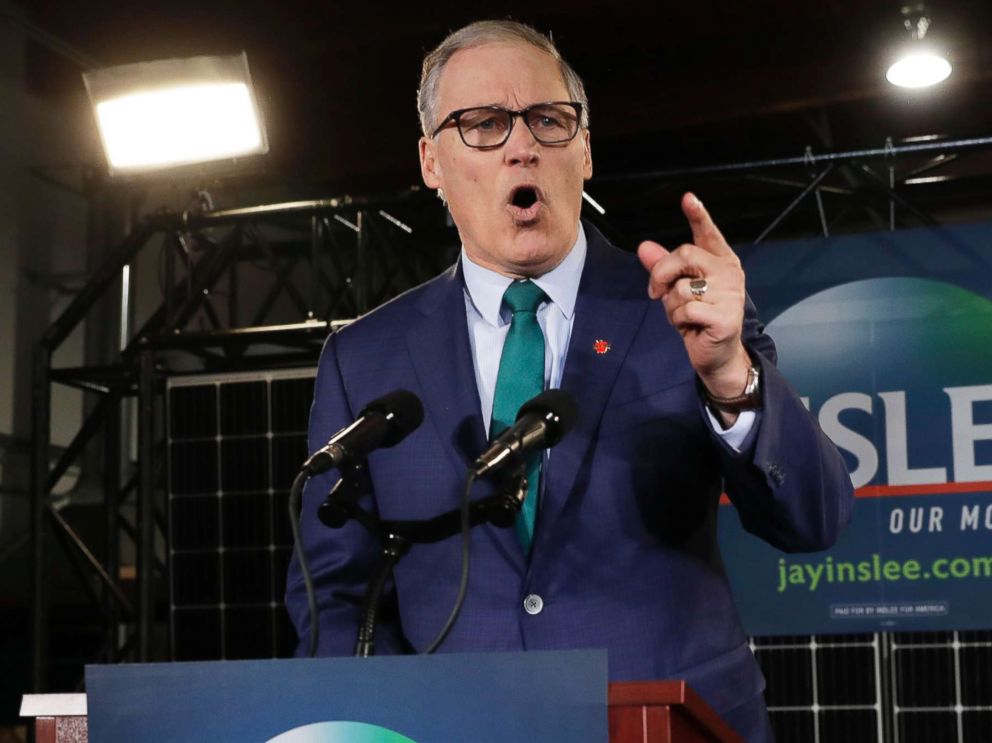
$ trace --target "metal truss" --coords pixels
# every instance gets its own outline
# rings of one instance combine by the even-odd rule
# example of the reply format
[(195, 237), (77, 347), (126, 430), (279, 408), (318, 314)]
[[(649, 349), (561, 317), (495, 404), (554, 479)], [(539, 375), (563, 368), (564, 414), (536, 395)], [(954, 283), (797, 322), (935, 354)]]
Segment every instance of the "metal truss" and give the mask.
[[(154, 549), (167, 540), (164, 513), (163, 379), (177, 353), (196, 360), (202, 370), (235, 370), (313, 364), (326, 335), (336, 322), (356, 317), (443, 270), (457, 256), (457, 237), (443, 207), (421, 190), (415, 189), (377, 199), (345, 198), (277, 204), (229, 210), (157, 214), (144, 218), (112, 253), (38, 343), (33, 360), (32, 520), (32, 687), (45, 692), (49, 658), (48, 567), (52, 540), (59, 541), (105, 623), (105, 639), (97, 661), (152, 660), (155, 602), (167, 568)], [(937, 222), (903, 195), (904, 186), (948, 164), (966, 152), (992, 148), (992, 138), (914, 143), (875, 149), (802, 156), (596, 179), (591, 186), (604, 204), (611, 188), (661, 189), (687, 180), (716, 177), (775, 182), (797, 192), (753, 242), (762, 243), (810, 198), (816, 201), (819, 233), (831, 234), (823, 197), (888, 203), (888, 228), (895, 229), (897, 209), (910, 214), (925, 225)], [(154, 244), (159, 246), (162, 300), (110, 365), (66, 369), (52, 367), (53, 354), (119, 280), (123, 272)], [(54, 486), (87, 447), (103, 443), (103, 546), (97, 551), (86, 544), (52, 495)], [(83, 389), (92, 405), (69, 446), (53, 459), (51, 441), (51, 392), (55, 383)], [(621, 246), (632, 248), (626, 225), (587, 205), (585, 215)], [(127, 456), (126, 406), (137, 404), (137, 461)], [(133, 583), (121, 579), (121, 540), (134, 542), (136, 560)], [(896, 177), (896, 158), (929, 158)], [(788, 180), (773, 174), (787, 168), (806, 172), (806, 178)], [(829, 180), (840, 172), (845, 180), (839, 186)]]
[[(922, 137), (896, 144), (888, 138), (882, 147), (865, 149), (815, 153), (810, 146), (800, 155), (787, 157), (609, 176), (593, 182), (594, 187), (645, 187), (656, 193), (671, 185), (684, 187), (685, 183), (703, 180), (732, 180), (781, 185), (798, 191), (790, 201), (753, 240), (752, 244), (760, 244), (772, 235), (811, 198), (816, 203), (817, 231), (824, 237), (831, 236), (831, 227), (855, 207), (870, 213), (874, 227), (894, 230), (901, 226), (898, 215), (908, 215), (919, 225), (936, 226), (940, 221), (916, 202), (910, 191), (926, 185), (952, 180), (951, 176), (941, 174), (951, 164), (962, 161), (967, 155), (992, 150), (992, 136), (952, 140), (933, 137)], [(842, 207), (837, 213), (829, 216), (824, 203), (826, 194)], [(886, 208), (884, 216), (877, 211), (881, 204)], [(781, 176), (783, 172), (802, 175)]]
[[(155, 550), (166, 543), (163, 378), (178, 353), (208, 371), (313, 364), (329, 330), (341, 319), (355, 317), (442, 270), (452, 262), (457, 247), (440, 208), (425, 209), (426, 194), (412, 191), (380, 200), (335, 199), (196, 213), (158, 214), (145, 218), (112, 253), (60, 317), (50, 326), (35, 349), (33, 363), (33, 424), (31, 494), (32, 588), (32, 687), (46, 691), (49, 665), (49, 569), (64, 554), (106, 627), (104, 642), (94, 662), (162, 660), (152, 640), (156, 601), (165, 585), (166, 566)], [(53, 355), (133, 263), (157, 246), (162, 302), (139, 327), (112, 364), (76, 368), (55, 368)], [(103, 543), (95, 548), (87, 543), (69, 519), (73, 498), (53, 498), (55, 485), (88, 448), (103, 445)], [(90, 406), (71, 443), (55, 457), (51, 441), (51, 395), (55, 384), (82, 389)], [(129, 461), (126, 406), (136, 405), (137, 461)], [(122, 539), (134, 543), (135, 569), (123, 576), (120, 561)], [(50, 548), (55, 541), (64, 549), (57, 553)]]

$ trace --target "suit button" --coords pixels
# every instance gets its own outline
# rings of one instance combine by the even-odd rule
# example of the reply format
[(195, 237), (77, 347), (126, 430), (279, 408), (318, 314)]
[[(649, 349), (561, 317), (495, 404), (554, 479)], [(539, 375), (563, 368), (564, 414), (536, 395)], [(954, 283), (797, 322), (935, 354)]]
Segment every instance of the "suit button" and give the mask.
[(526, 612), (531, 615), (538, 615), (543, 609), (543, 599), (538, 594), (529, 594), (524, 600), (523, 605)]

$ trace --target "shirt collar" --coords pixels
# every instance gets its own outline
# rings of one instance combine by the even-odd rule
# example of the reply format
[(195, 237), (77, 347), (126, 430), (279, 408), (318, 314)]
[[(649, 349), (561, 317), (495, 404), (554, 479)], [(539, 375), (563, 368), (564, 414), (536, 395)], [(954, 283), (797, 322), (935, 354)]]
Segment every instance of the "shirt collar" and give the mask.
[[(583, 226), (580, 221), (576, 242), (561, 263), (546, 274), (532, 279), (547, 295), (551, 301), (562, 313), (566, 319), (571, 319), (574, 312), (578, 289), (587, 250), (587, 244)], [(463, 246), (461, 252), (462, 269), (467, 292), (477, 312), (488, 323), (494, 326), (500, 325), (502, 298), (512, 279), (474, 263), (468, 256)]]

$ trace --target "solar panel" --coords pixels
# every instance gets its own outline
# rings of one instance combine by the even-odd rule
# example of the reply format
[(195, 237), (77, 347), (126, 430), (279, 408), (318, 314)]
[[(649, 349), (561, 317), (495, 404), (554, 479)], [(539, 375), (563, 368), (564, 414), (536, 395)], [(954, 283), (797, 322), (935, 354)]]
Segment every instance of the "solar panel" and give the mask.
[(203, 375), (170, 378), (168, 385), (170, 620), (172, 656), (175, 660), (201, 660), (282, 657), (292, 654), (295, 638), (283, 605), (286, 570), (291, 552), (291, 534), (286, 513), (289, 487), (306, 455), (306, 425), (313, 388), (314, 368), (249, 374)]
[(986, 743), (992, 740), (992, 631), (961, 632), (882, 633), (857, 635), (772, 637), (754, 638), (751, 643), (768, 681), (766, 696), (778, 743), (817, 741), (821, 743), (894, 740), (898, 743)]

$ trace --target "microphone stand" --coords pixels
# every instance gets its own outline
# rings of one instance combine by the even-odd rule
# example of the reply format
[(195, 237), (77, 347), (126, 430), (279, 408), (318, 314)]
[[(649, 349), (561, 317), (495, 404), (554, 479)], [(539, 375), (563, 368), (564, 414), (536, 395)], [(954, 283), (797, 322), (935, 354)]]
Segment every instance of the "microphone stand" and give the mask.
[(386, 538), (378, 571), (369, 582), (364, 599), (362, 616), (359, 625), (358, 636), (354, 653), (355, 657), (371, 657), (374, 653), (374, 636), (380, 598), (386, 582), (391, 575), (394, 567), (409, 550), (412, 543), (404, 537), (390, 533)]
[[(340, 528), (351, 519), (357, 520), (367, 531), (383, 540), (384, 544), (378, 569), (369, 581), (364, 599), (355, 652), (355, 657), (368, 657), (374, 654), (374, 634), (381, 594), (395, 566), (414, 544), (436, 543), (459, 533), (461, 529), (461, 507), (452, 509), (430, 519), (384, 521), (359, 506), (357, 500), (370, 491), (365, 462), (360, 462), (342, 470), (342, 476), (318, 510), (318, 518), (329, 528)], [(498, 493), (471, 502), (469, 506), (469, 527), (489, 522), (499, 528), (507, 528), (513, 525), (527, 493), (527, 482), (524, 466), (512, 468)]]

